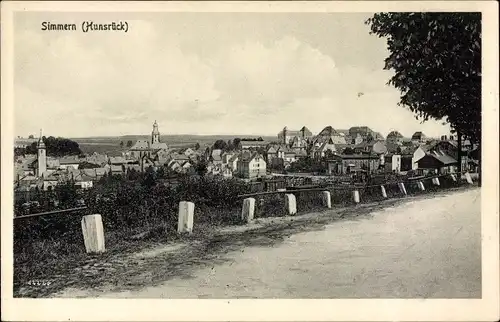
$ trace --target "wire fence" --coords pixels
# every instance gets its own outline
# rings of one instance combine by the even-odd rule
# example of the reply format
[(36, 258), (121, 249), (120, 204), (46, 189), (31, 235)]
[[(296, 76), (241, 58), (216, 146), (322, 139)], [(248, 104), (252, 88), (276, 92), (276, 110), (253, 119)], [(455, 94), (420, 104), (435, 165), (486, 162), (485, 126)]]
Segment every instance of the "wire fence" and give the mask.
[(377, 184), (352, 184), (348, 185), (344, 184), (343, 185), (333, 184), (325, 184), (318, 187), (313, 188), (295, 189), (287, 189), (276, 191), (272, 191), (260, 192), (244, 194), (237, 196), (240, 198), (245, 198), (261, 196), (283, 194), (293, 193), (308, 192), (322, 191), (327, 190), (354, 190), (374, 188), (376, 187), (392, 185), (397, 185), (401, 183), (405, 184), (419, 182), (417, 181), (432, 180), (437, 178), (450, 177), (453, 175), (460, 177), (456, 178), (457, 181), (461, 180), (462, 174), (466, 174), (469, 171), (462, 171), (461, 173), (457, 172), (444, 174), (440, 174), (431, 176), (423, 176), (408, 178), (406, 180), (386, 182)]

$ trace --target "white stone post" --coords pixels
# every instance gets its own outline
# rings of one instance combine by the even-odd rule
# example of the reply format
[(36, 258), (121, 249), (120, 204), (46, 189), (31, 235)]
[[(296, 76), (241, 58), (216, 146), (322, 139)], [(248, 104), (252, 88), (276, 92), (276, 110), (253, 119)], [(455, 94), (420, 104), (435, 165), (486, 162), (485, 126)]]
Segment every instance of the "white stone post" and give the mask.
[(360, 202), (360, 201), (359, 191), (358, 190), (354, 190), (353, 193), (353, 200), (356, 204)]
[(102, 218), (100, 214), (95, 214), (89, 215), (83, 217), (81, 222), (84, 241), (85, 247), (87, 253), (100, 253), (105, 252), (105, 247), (104, 230), (103, 225)]
[(385, 187), (383, 185), (379, 186), (381, 187), (381, 191), (383, 198), (387, 198), (387, 195)]
[(295, 215), (297, 212), (296, 198), (294, 194), (285, 194), (285, 208), (288, 214), (291, 215)]
[(421, 191), (425, 191), (425, 187), (422, 181), (418, 181), (417, 186), (418, 184), (418, 186)]
[(323, 191), (322, 193), (322, 197), (323, 205), (327, 208), (331, 208), (331, 195), (329, 191)]
[(432, 179), (432, 183), (437, 186), (440, 186), (440, 182), (438, 177), (436, 177)]
[(194, 203), (185, 201), (181, 201), (179, 204), (179, 210), (178, 215), (179, 213), (178, 224), (178, 233), (188, 232), (192, 232), (193, 228), (194, 218)]
[(400, 190), (403, 195), (407, 195), (407, 191), (406, 190), (403, 182), (399, 182), (398, 185), (398, 186)]
[(456, 182), (457, 182), (457, 176), (456, 178), (455, 174), (451, 173), (453, 174), (450, 175), (453, 181)]
[(243, 205), (242, 212), (241, 216), (242, 220), (248, 223), (252, 221), (254, 217), (255, 209), (255, 201), (257, 201), (253, 198), (247, 198), (243, 200)]
[(465, 172), (465, 176), (467, 183), (472, 184), (473, 184), (473, 182), (469, 172)]

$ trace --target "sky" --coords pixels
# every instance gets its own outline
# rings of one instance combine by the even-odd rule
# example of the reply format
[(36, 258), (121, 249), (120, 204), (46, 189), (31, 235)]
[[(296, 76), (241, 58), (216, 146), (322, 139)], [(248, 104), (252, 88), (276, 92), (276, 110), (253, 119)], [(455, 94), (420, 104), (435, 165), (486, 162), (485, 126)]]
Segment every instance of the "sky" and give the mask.
[[(355, 126), (367, 126), (385, 135), (395, 129), (409, 137), (417, 130), (431, 137), (449, 133), (449, 128), (438, 121), (428, 121), (422, 124), (408, 109), (397, 105), (400, 93), (387, 83), (393, 72), (384, 70), (384, 60), (388, 55), (386, 40), (369, 34), (369, 27), (363, 23), (372, 14), (350, 13), (103, 13), (90, 14), (74, 13), (23, 12), (15, 14), (14, 80), (15, 136), (38, 135), (40, 128), (47, 135), (70, 137), (107, 136), (150, 133), (155, 119), (162, 134), (221, 134), (276, 135), (285, 125), (290, 129), (299, 129), (305, 125), (315, 134), (328, 125), (342, 130)], [(41, 31), (41, 22), (81, 24), (84, 19), (102, 23), (115, 20), (128, 21), (128, 33), (120, 32)]]

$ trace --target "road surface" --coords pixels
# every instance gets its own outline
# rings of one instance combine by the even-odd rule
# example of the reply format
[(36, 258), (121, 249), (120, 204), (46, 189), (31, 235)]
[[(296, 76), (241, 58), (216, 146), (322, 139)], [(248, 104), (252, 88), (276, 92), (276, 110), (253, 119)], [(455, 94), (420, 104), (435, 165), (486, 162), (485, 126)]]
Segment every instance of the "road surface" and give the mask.
[(161, 285), (132, 292), (110, 293), (101, 295), (110, 298), (122, 297), (129, 298), (481, 298), (481, 272), (480, 189), (454, 192), (440, 197), (413, 201), (394, 207), (385, 209), (355, 220), (342, 220), (330, 224), (323, 230), (296, 234), (273, 247), (250, 247), (226, 254), (231, 260), (226, 263), (198, 270), (193, 278), (173, 278)]

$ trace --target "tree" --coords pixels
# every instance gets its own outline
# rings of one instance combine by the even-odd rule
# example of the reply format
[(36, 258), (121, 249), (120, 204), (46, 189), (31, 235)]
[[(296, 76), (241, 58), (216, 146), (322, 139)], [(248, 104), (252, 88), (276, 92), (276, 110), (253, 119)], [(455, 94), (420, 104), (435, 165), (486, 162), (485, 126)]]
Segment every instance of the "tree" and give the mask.
[(214, 143), (213, 148), (214, 149), (226, 150), (227, 148), (227, 143), (223, 140), (218, 140)]
[(123, 148), (124, 144), (124, 143), (122, 140), (120, 143), (120, 147)]
[(366, 141), (369, 143), (375, 140), (374, 139), (374, 138), (372, 134), (370, 133), (368, 133), (366, 137)]
[(132, 147), (133, 143), (132, 140), (128, 140), (126, 145), (128, 148)]
[[(390, 54), (385, 61), (385, 68), (395, 72), (389, 83), (401, 91), (400, 105), (408, 108), (424, 122), (431, 118), (438, 120), (445, 119), (456, 132), (460, 142), (463, 135), (473, 142), (480, 144), (481, 136), (481, 13), (378, 13), (365, 22), (371, 26), (371, 33), (386, 38)], [(459, 157), (459, 171), (461, 168), (461, 158)]]
[(199, 150), (200, 148), (200, 144), (197, 142), (194, 147), (196, 149), (194, 150)]
[(28, 138), (30, 139), (34, 139), (34, 135), (31, 134), (31, 136), (30, 134)]
[(204, 160), (202, 160), (196, 164), (195, 169), (195, 170), (198, 175), (203, 176), (206, 174), (207, 170), (207, 162)]
[(234, 138), (233, 141), (233, 145), (235, 149), (239, 149), (240, 148), (240, 144), (241, 140), (240, 138)]

